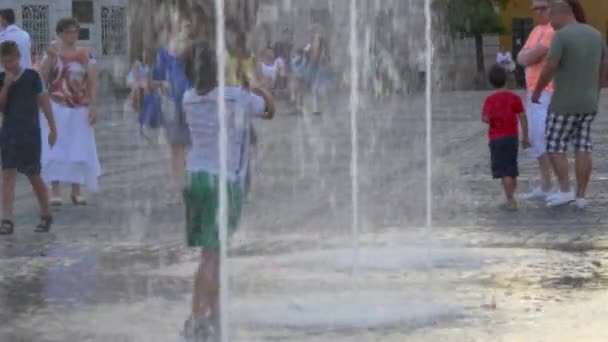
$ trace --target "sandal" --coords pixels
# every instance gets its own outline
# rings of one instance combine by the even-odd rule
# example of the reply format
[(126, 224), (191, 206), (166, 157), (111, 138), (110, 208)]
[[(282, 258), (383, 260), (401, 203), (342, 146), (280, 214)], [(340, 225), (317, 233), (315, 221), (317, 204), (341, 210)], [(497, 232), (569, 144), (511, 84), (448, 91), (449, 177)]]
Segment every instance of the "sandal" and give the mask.
[(14, 233), (14, 225), (13, 221), (4, 219), (0, 223), (0, 235), (10, 235)]
[(53, 220), (52, 216), (42, 216), (40, 220), (40, 222), (37, 226), (35, 230), (35, 232), (40, 233), (45, 233), (50, 231), (53, 221)]
[(79, 195), (71, 195), (71, 200), (73, 205), (78, 206), (82, 206), (87, 205), (87, 201), (83, 196)]

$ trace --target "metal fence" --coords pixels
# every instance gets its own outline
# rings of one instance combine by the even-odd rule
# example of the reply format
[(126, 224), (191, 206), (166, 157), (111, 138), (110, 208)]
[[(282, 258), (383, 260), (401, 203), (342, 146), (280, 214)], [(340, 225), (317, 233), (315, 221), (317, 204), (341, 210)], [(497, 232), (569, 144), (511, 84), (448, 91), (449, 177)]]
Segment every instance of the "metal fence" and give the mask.
[(49, 5), (24, 5), (22, 8), (22, 27), (30, 34), (32, 45), (32, 52), (40, 53), (45, 50), (49, 42)]
[(127, 54), (127, 8), (122, 6), (101, 6), (101, 33), (102, 55), (107, 56), (123, 56)]

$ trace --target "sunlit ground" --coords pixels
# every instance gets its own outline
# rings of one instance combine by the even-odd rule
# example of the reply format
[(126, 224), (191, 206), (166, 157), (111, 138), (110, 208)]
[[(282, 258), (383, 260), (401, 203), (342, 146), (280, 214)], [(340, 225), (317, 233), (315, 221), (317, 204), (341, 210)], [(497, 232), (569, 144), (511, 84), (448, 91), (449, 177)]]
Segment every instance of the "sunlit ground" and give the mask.
[[(435, 99), (434, 126), (434, 228), (424, 228), (424, 108), (418, 96), (401, 102), (365, 103), (360, 122), (361, 245), (355, 274), (350, 226), (350, 126), (345, 97), (338, 96), (334, 108), (321, 117), (296, 117), (284, 108), (273, 122), (257, 122), (260, 142), (254, 185), (240, 232), (233, 239), (231, 254), (231, 337), (236, 341), (605, 341), (604, 323), (608, 317), (606, 287), (605, 218), (606, 120), (600, 117), (595, 127), (596, 169), (590, 192), (591, 206), (585, 214), (572, 209), (548, 210), (536, 204), (523, 205), (519, 213), (507, 214), (495, 210), (501, 199), (499, 186), (489, 178), (487, 148), (484, 127), (478, 122), (479, 105), (485, 93), (440, 93)], [(98, 141), (105, 172), (101, 194), (91, 196), (91, 205), (85, 208), (64, 207), (56, 213), (57, 223), (51, 235), (34, 235), (35, 207), (25, 182), (18, 189), (18, 226), (14, 237), (0, 239), (0, 321), (0, 341), (174, 341), (188, 313), (196, 253), (183, 247), (183, 209), (168, 195), (166, 149), (139, 139), (133, 117), (107, 107), (108, 115), (98, 128)], [(533, 174), (533, 161), (522, 161), (522, 191)]]

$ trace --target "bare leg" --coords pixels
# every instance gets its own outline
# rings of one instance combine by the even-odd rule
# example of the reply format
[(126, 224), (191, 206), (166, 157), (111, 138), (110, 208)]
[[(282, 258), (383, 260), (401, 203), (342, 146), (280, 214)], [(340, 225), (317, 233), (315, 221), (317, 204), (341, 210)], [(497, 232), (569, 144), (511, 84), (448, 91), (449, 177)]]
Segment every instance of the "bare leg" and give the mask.
[(516, 178), (510, 177), (503, 177), (502, 179), (502, 183), (506, 198), (508, 203), (513, 203), (515, 202), (514, 197), (514, 193), (516, 189), (517, 185), (517, 183)]
[(548, 192), (552, 190), (551, 169), (552, 165), (548, 155), (546, 153), (541, 156), (538, 159), (540, 173), (541, 181), (541, 188), (543, 192)]
[(578, 198), (584, 198), (586, 192), (587, 186), (589, 182), (592, 170), (592, 161), (591, 152), (585, 151), (578, 151), (576, 154), (575, 164), (576, 182), (577, 183), (576, 196)]
[(34, 176), (30, 176), (28, 177), (35, 194), (40, 210), (41, 217), (47, 217), (51, 216), (51, 213), (49, 203), (48, 193), (47, 186), (39, 175)]
[(182, 191), (183, 179), (185, 171), (186, 147), (182, 145), (172, 145), (171, 148), (171, 154), (172, 172), (174, 180), (174, 184), (176, 187), (178, 193)]
[(15, 169), (9, 169), (3, 171), (2, 201), (3, 215), (3, 220), (14, 220), (13, 210), (14, 206), (15, 190), (16, 175), (17, 173)]
[(217, 304), (219, 297), (220, 284), (219, 283), (219, 250), (203, 250), (201, 253), (201, 259), (200, 264), (195, 276), (195, 283), (192, 302), (192, 316), (195, 320), (199, 320), (208, 318), (214, 308)]
[(570, 185), (568, 171), (568, 161), (565, 153), (549, 153), (549, 157), (554, 171), (557, 177), (559, 184), (561, 192), (570, 192)]

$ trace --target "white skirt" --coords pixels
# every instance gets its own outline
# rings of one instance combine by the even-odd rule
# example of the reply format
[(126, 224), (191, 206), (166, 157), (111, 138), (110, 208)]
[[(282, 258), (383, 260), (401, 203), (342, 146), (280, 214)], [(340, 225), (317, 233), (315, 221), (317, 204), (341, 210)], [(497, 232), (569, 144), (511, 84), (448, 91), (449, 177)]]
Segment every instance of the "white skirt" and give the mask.
[(89, 192), (98, 192), (98, 178), (101, 174), (101, 168), (98, 157), (94, 129), (88, 122), (89, 107), (71, 108), (51, 101), (58, 137), (55, 146), (51, 149), (48, 143), (49, 126), (42, 112), (40, 116), (42, 140), (41, 173), (43, 179), (49, 184), (56, 181), (65, 183), (85, 185)]

